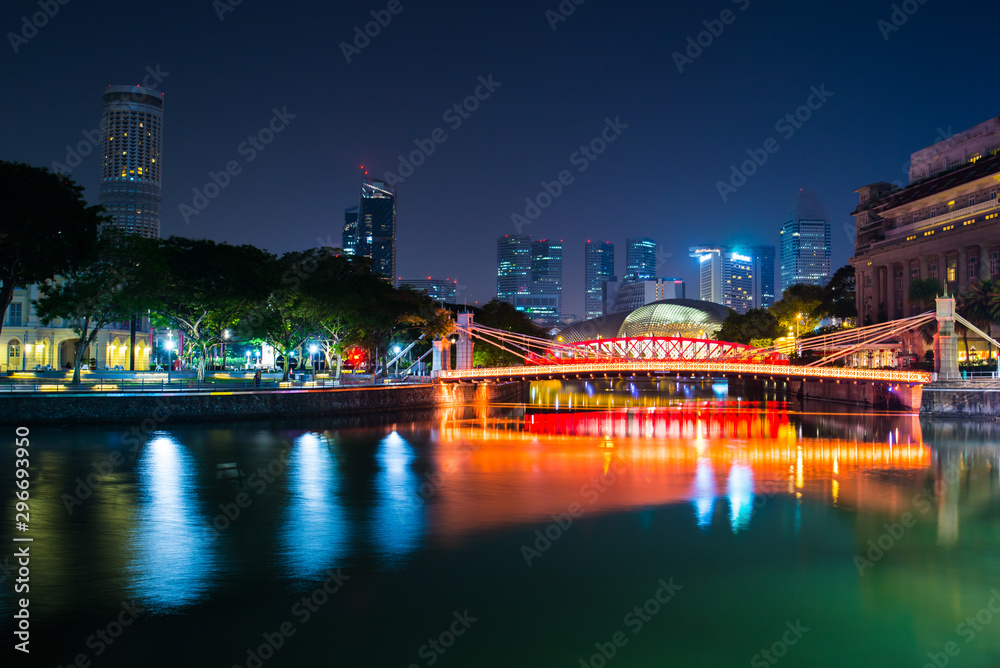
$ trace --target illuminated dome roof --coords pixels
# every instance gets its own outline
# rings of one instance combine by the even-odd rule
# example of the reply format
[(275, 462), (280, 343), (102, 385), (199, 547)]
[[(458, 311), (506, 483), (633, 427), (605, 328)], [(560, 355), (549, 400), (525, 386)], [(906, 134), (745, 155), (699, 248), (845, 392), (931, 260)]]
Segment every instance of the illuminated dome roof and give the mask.
[(712, 338), (731, 312), (730, 308), (711, 302), (683, 299), (660, 300), (629, 312), (614, 314), (573, 324), (561, 331), (558, 340), (563, 343), (575, 343), (598, 339), (653, 336), (666, 337)]

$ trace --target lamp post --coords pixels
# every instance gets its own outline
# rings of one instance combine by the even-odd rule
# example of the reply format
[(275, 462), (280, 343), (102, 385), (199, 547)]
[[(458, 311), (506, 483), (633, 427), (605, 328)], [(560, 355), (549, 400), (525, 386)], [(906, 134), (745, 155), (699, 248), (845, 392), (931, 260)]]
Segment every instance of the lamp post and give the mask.
[(226, 343), (229, 339), (231, 334), (229, 329), (225, 329), (222, 334), (221, 355), (220, 371), (226, 371)]
[(171, 356), (172, 352), (176, 349), (176, 344), (171, 337), (164, 345), (164, 346), (167, 351), (168, 386), (171, 381), (171, 370), (172, 365)]
[(250, 359), (251, 353), (248, 349), (245, 353), (246, 359), (247, 357), (245, 369), (249, 371), (250, 365)]
[(310, 344), (308, 349), (310, 353), (310, 365), (312, 372), (312, 376), (313, 382), (315, 382), (316, 374), (316, 366), (314, 360), (315, 355), (318, 350), (317, 344)]

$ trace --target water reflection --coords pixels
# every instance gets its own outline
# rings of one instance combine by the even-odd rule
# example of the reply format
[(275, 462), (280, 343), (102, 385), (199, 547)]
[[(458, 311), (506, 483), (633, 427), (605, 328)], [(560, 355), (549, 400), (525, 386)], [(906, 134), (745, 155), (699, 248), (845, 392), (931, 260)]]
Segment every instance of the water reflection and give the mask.
[(381, 564), (395, 566), (401, 564), (406, 556), (418, 547), (425, 528), (423, 501), (418, 494), (419, 481), (411, 466), (415, 458), (412, 446), (394, 430), (379, 442), (375, 455), (379, 468), (374, 484), (376, 498), (371, 527), (371, 533)]
[(207, 520), (198, 511), (195, 462), (185, 447), (166, 434), (156, 434), (143, 450), (136, 468), (137, 493), (134, 522), (130, 540), (130, 551), (127, 568), (129, 573), (128, 584), (134, 595), (150, 608), (161, 612), (192, 604), (205, 596), (216, 573), (216, 561)]
[(693, 494), (693, 504), (695, 508), (698, 527), (705, 529), (711, 525), (717, 492), (711, 460), (705, 456), (698, 459)]
[(280, 534), (281, 553), (280, 557), (288, 577), (300, 580), (314, 580), (328, 569), (335, 567), (346, 551), (349, 543), (348, 523), (339, 497), (341, 474), (337, 460), (326, 439), (315, 433), (304, 433), (295, 441), (288, 458), (289, 490), (284, 524)]
[(730, 506), (730, 524), (734, 533), (748, 528), (752, 512), (753, 494), (753, 475), (751, 467), (745, 464), (734, 462), (730, 470), (727, 487), (727, 495)]

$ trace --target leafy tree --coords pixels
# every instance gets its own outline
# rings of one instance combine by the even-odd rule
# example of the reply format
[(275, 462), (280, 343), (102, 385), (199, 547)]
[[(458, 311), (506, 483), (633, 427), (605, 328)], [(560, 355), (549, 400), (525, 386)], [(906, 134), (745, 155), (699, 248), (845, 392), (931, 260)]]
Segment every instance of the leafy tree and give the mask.
[(823, 288), (821, 303), (810, 313), (814, 318), (821, 319), (829, 317), (845, 320), (852, 320), (858, 317), (856, 302), (856, 281), (854, 268), (850, 265), (845, 265), (836, 271), (831, 279)]
[(98, 227), (104, 219), (99, 206), (87, 206), (82, 194), (83, 188), (66, 177), (19, 162), (0, 161), (0, 192), (4, 195), (0, 210), (0, 331), (3, 318), (13, 299), (14, 290), (35, 283), (41, 283), (85, 265), (96, 248)]
[[(974, 282), (958, 302), (961, 306), (960, 312), (963, 316), (985, 332), (989, 333), (990, 325), (998, 320), (1000, 316), (1000, 283), (991, 279), (983, 279)], [(963, 327), (968, 361), (968, 329)], [(987, 341), (988, 351), (988, 359), (992, 360), (992, 343)]]
[[(481, 325), (534, 337), (546, 338), (545, 332), (537, 326), (522, 312), (517, 310), (509, 303), (494, 299), (484, 305), (480, 311), (475, 314), (475, 321)], [(477, 340), (474, 350), (474, 363), (478, 366), (490, 367), (503, 366), (510, 366), (523, 364), (523, 359), (492, 344)]]
[(794, 284), (785, 289), (781, 300), (772, 305), (770, 312), (778, 321), (783, 333), (791, 332), (800, 334), (815, 329), (819, 324), (822, 318), (817, 316), (816, 312), (824, 297), (824, 289), (820, 286), (808, 284)]
[(162, 285), (159, 297), (162, 306), (157, 312), (155, 321), (158, 325), (175, 328), (183, 333), (190, 348), (199, 352), (198, 367), (198, 379), (204, 379), (205, 365), (209, 350), (222, 342), (225, 329), (236, 327), (244, 313), (267, 299), (269, 286), (265, 277), (266, 270), (274, 259), (268, 252), (249, 245), (236, 246), (207, 240), (196, 240), (179, 237), (173, 237), (161, 242), (160, 254), (169, 269), (168, 280)]
[(116, 227), (106, 226), (101, 232), (93, 255), (88, 263), (68, 271), (62, 278), (47, 282), (41, 289), (41, 297), (34, 302), (41, 321), (46, 325), (56, 318), (73, 321), (72, 330), (77, 333), (73, 383), (80, 383), (81, 364), (85, 350), (94, 343), (100, 330), (112, 322), (124, 320), (156, 306), (157, 284), (163, 280), (166, 268), (156, 253), (157, 241), (127, 234)]
[(734, 343), (751, 344), (755, 340), (765, 339), (770, 340), (781, 337), (784, 333), (776, 317), (765, 308), (752, 309), (741, 315), (735, 311), (731, 312), (716, 335), (716, 340)]
[(407, 288), (399, 289), (394, 288), (384, 280), (378, 279), (353, 294), (355, 301), (352, 341), (368, 350), (373, 377), (380, 366), (384, 376), (387, 372), (387, 352), (391, 344), (393, 335), (402, 328), (413, 327), (412, 317), (420, 312), (421, 305), (425, 303), (426, 296)]
[(933, 307), (935, 299), (943, 294), (944, 291), (941, 282), (936, 278), (928, 278), (926, 279), (915, 279), (910, 282), (908, 292), (908, 298), (911, 303), (917, 304), (923, 308), (929, 308)]

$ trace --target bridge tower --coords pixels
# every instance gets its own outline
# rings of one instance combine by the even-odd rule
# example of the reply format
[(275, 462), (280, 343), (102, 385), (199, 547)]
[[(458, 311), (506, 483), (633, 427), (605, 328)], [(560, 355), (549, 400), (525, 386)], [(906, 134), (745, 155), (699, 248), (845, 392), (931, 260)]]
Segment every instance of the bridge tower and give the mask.
[(948, 296), (936, 299), (936, 313), (938, 328), (934, 346), (935, 347), (934, 368), (939, 380), (951, 380), (960, 378), (958, 367), (958, 338), (955, 332), (955, 299)]
[(470, 370), (474, 368), (473, 359), (473, 352), (474, 344), (469, 329), (472, 324), (473, 318), (473, 314), (469, 312), (458, 313), (457, 320), (459, 328), (457, 344), (456, 366), (456, 370)]
[(431, 378), (438, 378), (442, 371), (446, 371), (450, 370), (451, 364), (451, 343), (447, 336), (439, 339), (435, 339), (432, 343), (433, 349)]

